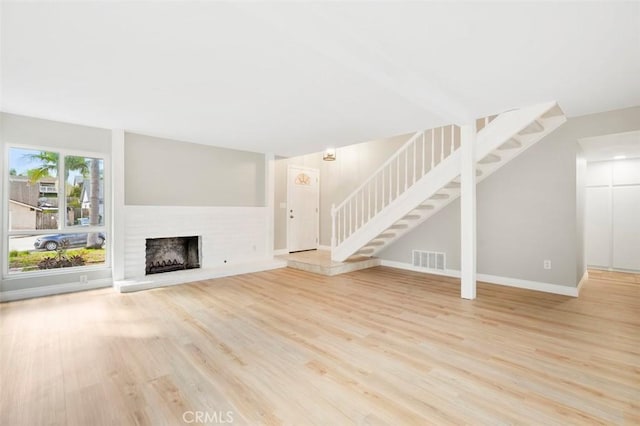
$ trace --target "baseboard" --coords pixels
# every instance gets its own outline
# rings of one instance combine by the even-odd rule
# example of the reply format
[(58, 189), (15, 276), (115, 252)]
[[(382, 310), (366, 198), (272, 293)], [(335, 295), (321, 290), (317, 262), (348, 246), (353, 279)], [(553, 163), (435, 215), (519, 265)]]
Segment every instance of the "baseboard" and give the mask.
[(187, 271), (179, 271), (162, 274), (156, 274), (162, 276), (147, 276), (129, 280), (117, 281), (113, 283), (116, 290), (122, 293), (132, 292), (170, 286), (185, 284), (191, 282), (244, 274), (283, 268), (287, 266), (287, 261), (276, 259), (267, 259), (233, 265), (226, 265), (221, 267), (202, 269), (195, 269)]
[[(515, 278), (498, 276), (478, 273), (476, 276), (478, 281), (494, 284), (544, 292), (574, 297), (578, 297), (580, 288), (548, 283), (526, 280)], [(408, 263), (386, 260), (382, 259), (382, 266), (386, 266), (423, 273), (458, 278), (460, 277), (460, 271), (454, 270), (444, 270), (444, 271), (418, 267)]]
[(321, 245), (319, 245), (317, 249), (320, 250), (327, 251), (331, 251), (331, 246)]
[(639, 274), (640, 270), (634, 269), (611, 268), (609, 267), (595, 266), (589, 265), (588, 264), (587, 269), (591, 269), (610, 272), (618, 272), (634, 274)]
[(86, 283), (69, 283), (45, 286), (34, 287), (23, 289), (6, 291), (0, 292), (0, 302), (6, 302), (39, 297), (50, 296), (60, 294), (75, 292), (90, 290), (101, 288), (112, 287), (113, 281), (109, 278), (104, 278), (102, 279), (92, 280)]
[(577, 287), (578, 295), (580, 291), (585, 282), (588, 281), (589, 277), (588, 270), (585, 270), (585, 271), (582, 277), (577, 286)]

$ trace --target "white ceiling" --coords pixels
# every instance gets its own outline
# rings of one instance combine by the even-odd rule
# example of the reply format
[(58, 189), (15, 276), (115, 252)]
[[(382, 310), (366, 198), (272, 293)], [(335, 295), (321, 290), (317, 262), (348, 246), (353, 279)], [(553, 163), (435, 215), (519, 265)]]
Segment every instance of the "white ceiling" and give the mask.
[(640, 105), (640, 2), (443, 3), (439, 2), (224, 3), (220, 2), (2, 2), (1, 109), (8, 112), (215, 145), (288, 156), (405, 133), (543, 101), (557, 100), (569, 116)]
[(590, 162), (595, 161), (612, 160), (614, 157), (623, 156), (627, 158), (640, 158), (640, 131), (628, 132), (580, 139), (579, 142), (583, 149), (585, 159)]

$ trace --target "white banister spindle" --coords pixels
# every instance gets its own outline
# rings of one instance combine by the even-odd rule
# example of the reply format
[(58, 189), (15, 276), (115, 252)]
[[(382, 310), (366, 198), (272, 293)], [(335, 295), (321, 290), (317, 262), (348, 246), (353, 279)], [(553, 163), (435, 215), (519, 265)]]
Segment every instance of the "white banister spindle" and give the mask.
[[(376, 176), (374, 180), (374, 214), (377, 214), (378, 210), (378, 177)], [(384, 174), (384, 169), (383, 172)]]
[(434, 136), (435, 130), (433, 129), (431, 129), (431, 153), (431, 166), (430, 170), (434, 168), (435, 162), (434, 164), (435, 159)]
[(385, 181), (386, 183), (385, 176), (385, 169), (383, 169), (382, 172), (380, 185), (381, 195), (381, 204), (380, 211), (385, 205), (385, 198), (386, 190)]
[(408, 148), (405, 152), (405, 159), (404, 166), (405, 170), (404, 183), (404, 191), (406, 191), (408, 186), (408, 159), (409, 151)]
[(441, 163), (444, 159), (444, 127), (441, 127), (440, 130), (440, 161)]
[(337, 244), (336, 237), (336, 217), (335, 204), (332, 204), (331, 208), (332, 226), (331, 245), (332, 249), (336, 247), (336, 242)]
[(416, 149), (417, 151), (417, 143), (414, 143), (413, 146), (413, 177), (412, 184), (415, 184), (417, 172), (417, 164), (416, 160), (417, 154)]
[(344, 205), (341, 212), (342, 218), (342, 240), (344, 241), (346, 238), (346, 205)]
[(392, 163), (389, 164), (388, 179), (388, 193), (387, 204), (384, 205), (386, 205), (391, 203), (392, 197), (392, 188), (393, 184), (392, 169)]
[(348, 235), (351, 236), (352, 232), (352, 210), (353, 212), (352, 206), (353, 202), (353, 198), (349, 201), (348, 205), (349, 209), (348, 220)]
[(371, 218), (371, 212), (372, 208), (371, 203), (372, 197), (371, 195), (372, 187), (370, 182), (368, 185), (368, 200), (367, 204), (368, 208), (368, 222)]
[(450, 154), (452, 154), (453, 153), (455, 149), (454, 142), (455, 137), (454, 136), (455, 132), (454, 130), (454, 126), (453, 123), (450, 127), (451, 131), (451, 139), (450, 150)]
[(396, 199), (400, 191), (400, 157), (399, 155), (396, 159), (396, 192), (395, 197)]
[(426, 140), (426, 131), (422, 133), (422, 166), (421, 177), (424, 176), (425, 172), (426, 152), (426, 144), (425, 146)]
[(365, 200), (364, 193), (364, 189), (361, 193), (361, 227), (364, 223), (364, 198)]

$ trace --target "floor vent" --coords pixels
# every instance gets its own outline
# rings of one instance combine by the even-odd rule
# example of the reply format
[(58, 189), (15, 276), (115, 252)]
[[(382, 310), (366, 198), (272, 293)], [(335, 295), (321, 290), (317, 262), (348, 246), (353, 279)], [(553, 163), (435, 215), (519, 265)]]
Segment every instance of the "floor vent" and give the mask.
[(446, 268), (446, 254), (442, 252), (424, 251), (417, 250), (413, 250), (413, 266), (424, 268), (444, 271)]

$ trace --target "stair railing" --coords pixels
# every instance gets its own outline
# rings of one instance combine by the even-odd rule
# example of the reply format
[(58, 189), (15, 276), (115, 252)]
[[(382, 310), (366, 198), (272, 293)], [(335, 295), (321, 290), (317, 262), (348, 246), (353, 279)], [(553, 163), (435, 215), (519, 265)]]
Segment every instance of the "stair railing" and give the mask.
[(445, 126), (416, 133), (365, 181), (342, 202), (336, 206), (332, 204), (332, 235), (331, 244), (334, 249), (359, 229), (364, 226), (383, 209), (394, 201), (426, 174), (448, 157), (460, 147), (460, 127), (453, 125)]

